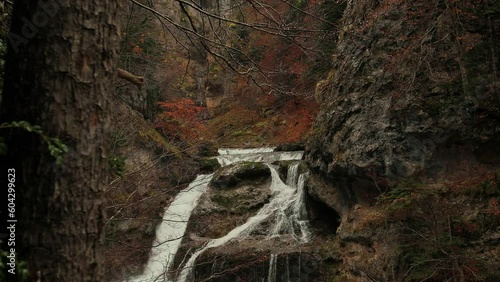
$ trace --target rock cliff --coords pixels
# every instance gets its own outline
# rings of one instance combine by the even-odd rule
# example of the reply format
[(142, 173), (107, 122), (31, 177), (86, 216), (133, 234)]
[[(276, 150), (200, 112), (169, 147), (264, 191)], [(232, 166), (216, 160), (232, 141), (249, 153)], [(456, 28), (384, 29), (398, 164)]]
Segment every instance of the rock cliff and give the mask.
[[(499, 212), (497, 205), (500, 192), (498, 173), (500, 162), (500, 85), (498, 79), (500, 40), (499, 1), (366, 0), (362, 1), (348, 1), (339, 28), (339, 34), (332, 60), (333, 66), (328, 78), (317, 84), (316, 97), (321, 107), (306, 148), (306, 160), (312, 172), (308, 185), (309, 196), (341, 215), (342, 221), (336, 235), (342, 272), (336, 276), (339, 281), (445, 281), (496, 281), (500, 274), (495, 270), (499, 249)], [(488, 260), (484, 254), (493, 255)]]
[(499, 107), (498, 56), (500, 41), (498, 34), (498, 5), (490, 1), (431, 1), (427, 0), (411, 1), (388, 0), (384, 1), (367, 0), (363, 1), (348, 1), (340, 27), (340, 33), (333, 59), (333, 68), (328, 78), (317, 85), (317, 98), (322, 106), (308, 146), (307, 159), (311, 168), (317, 173), (333, 181), (332, 185), (344, 190), (345, 205), (349, 206), (364, 200), (366, 194), (382, 190), (401, 179), (416, 176), (427, 180), (467, 178), (498, 166), (500, 160)]

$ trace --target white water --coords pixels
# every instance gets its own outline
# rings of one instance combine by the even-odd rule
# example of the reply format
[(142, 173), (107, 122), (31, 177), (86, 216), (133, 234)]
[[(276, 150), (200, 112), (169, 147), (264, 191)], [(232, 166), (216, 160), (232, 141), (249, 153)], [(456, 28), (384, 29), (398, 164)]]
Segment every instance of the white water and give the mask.
[(228, 152), (236, 152), (236, 154), (228, 154), (220, 155), (216, 158), (222, 166), (226, 166), (233, 163), (245, 161), (252, 162), (256, 162), (271, 163), (276, 161), (291, 160), (298, 160), (302, 159), (303, 151), (285, 152), (270, 152), (266, 151), (262, 152), (254, 152), (242, 153), (238, 150), (231, 151)]
[(270, 152), (271, 152), (275, 151), (273, 147), (264, 147), (262, 148), (252, 148), (248, 149), (232, 148), (222, 148), (218, 149), (219, 156), (220, 155), (231, 155), (250, 154)]
[[(194, 253), (185, 265), (177, 280), (181, 282), (187, 281), (197, 257), (207, 249), (220, 246), (236, 238), (241, 239), (249, 236), (259, 225), (267, 220), (271, 221), (271, 228), (268, 232), (268, 239), (285, 234), (291, 235), (301, 242), (308, 242), (310, 234), (305, 207), (303, 187), (304, 187), (304, 175), (298, 175), (298, 164), (289, 167), (286, 184), (282, 182), (275, 168), (270, 166), (272, 177), (271, 190), (273, 195), (269, 203), (263, 206), (259, 212), (245, 223), (229, 232), (226, 236), (209, 241), (205, 246)], [(153, 244), (148, 262), (142, 274), (127, 280), (133, 282), (162, 281), (171, 281), (167, 275), (172, 266), (192, 212), (201, 196), (206, 190), (213, 174), (208, 175), (200, 175), (185, 189), (180, 192), (165, 212), (162, 222), (156, 230), (156, 238)], [(218, 161), (223, 166), (238, 162), (249, 161), (270, 163), (283, 160), (298, 160), (302, 158), (303, 152), (272, 152), (273, 148), (259, 148), (257, 149), (219, 149)]]
[[(211, 240), (202, 248), (194, 252), (183, 268), (177, 280), (179, 282), (185, 282), (190, 281), (195, 262), (198, 256), (202, 254), (205, 250), (221, 246), (236, 238), (240, 240), (246, 238), (262, 224), (267, 221), (271, 223), (267, 238), (271, 238), (283, 235), (291, 235), (300, 242), (308, 242), (310, 232), (306, 221), (301, 218), (300, 214), (295, 214), (299, 211), (306, 210), (299, 205), (304, 204), (303, 197), (304, 175), (298, 177), (299, 182), (288, 185), (281, 180), (275, 167), (268, 165), (271, 170), (272, 182), (270, 187), (273, 195), (270, 201), (259, 210), (256, 215), (248, 219), (246, 223), (235, 228), (226, 235), (220, 238)], [(298, 168), (298, 164), (289, 167), (288, 174), (297, 174)], [(289, 179), (297, 179), (296, 175), (292, 175)]]
[(277, 263), (277, 254), (271, 254), (269, 265), (269, 268), (267, 282), (276, 282)]
[(128, 280), (136, 282), (149, 281), (168, 281), (166, 275), (173, 263), (175, 255), (179, 247), (187, 226), (191, 213), (196, 206), (201, 195), (205, 192), (208, 185), (214, 174), (208, 175), (200, 175), (186, 188), (179, 193), (164, 214), (162, 221), (156, 230), (156, 236), (151, 250), (149, 259), (142, 274)]

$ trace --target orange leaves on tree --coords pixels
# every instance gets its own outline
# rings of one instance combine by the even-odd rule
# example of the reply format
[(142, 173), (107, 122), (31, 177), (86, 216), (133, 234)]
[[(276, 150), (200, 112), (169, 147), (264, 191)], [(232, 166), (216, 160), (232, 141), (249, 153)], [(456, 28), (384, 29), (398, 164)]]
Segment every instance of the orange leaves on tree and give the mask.
[(312, 126), (313, 120), (317, 113), (318, 107), (317, 103), (313, 101), (298, 98), (294, 99), (290, 99), (282, 109), (283, 115), (283, 123), (276, 132), (274, 141), (278, 143), (297, 142), (303, 140), (303, 139), (309, 131)]
[(205, 107), (197, 106), (194, 101), (186, 98), (182, 98), (169, 102), (158, 102), (158, 104), (163, 111), (157, 117), (155, 123), (156, 128), (160, 130), (165, 136), (183, 141), (187, 141), (198, 138), (201, 132), (205, 130), (204, 126), (201, 122), (199, 115), (201, 112), (205, 111)]

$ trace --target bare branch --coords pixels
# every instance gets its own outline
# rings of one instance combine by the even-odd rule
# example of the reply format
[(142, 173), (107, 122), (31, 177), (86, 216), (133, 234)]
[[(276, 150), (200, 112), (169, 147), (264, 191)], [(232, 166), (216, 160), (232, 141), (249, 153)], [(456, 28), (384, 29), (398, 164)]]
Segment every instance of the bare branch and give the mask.
[(117, 68), (117, 75), (118, 77), (126, 80), (137, 86), (140, 89), (143, 83), (144, 79), (144, 77), (142, 76), (137, 76), (127, 71), (120, 68)]

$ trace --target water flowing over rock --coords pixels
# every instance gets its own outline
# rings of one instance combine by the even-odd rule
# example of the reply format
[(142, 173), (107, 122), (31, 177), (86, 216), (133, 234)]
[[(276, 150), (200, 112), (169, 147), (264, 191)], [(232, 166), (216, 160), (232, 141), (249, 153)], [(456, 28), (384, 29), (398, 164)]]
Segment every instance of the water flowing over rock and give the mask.
[(180, 192), (165, 212), (162, 221), (156, 231), (156, 238), (154, 241), (149, 260), (144, 270), (142, 275), (133, 278), (129, 280), (137, 282), (144, 281), (168, 281), (165, 275), (173, 263), (175, 255), (178, 249), (187, 226), (192, 210), (195, 208), (199, 198), (205, 191), (213, 175), (200, 175), (185, 189)]
[(216, 172), (210, 184), (215, 188), (220, 189), (225, 189), (234, 188), (245, 183), (246, 182), (259, 183), (267, 180), (271, 175), (270, 169), (265, 165), (261, 163), (255, 162), (241, 162), (239, 163), (231, 164)]
[(271, 254), (271, 257), (269, 263), (269, 265), (268, 280), (266, 281), (271, 282), (276, 282), (276, 270), (277, 258), (277, 254)]
[(271, 163), (276, 161), (289, 160), (298, 160), (302, 159), (303, 151), (285, 152), (273, 152), (271, 148), (266, 148), (264, 149), (260, 149), (256, 152), (248, 151), (250, 149), (226, 149), (219, 151), (224, 153), (228, 152), (235, 153), (233, 154), (222, 154), (217, 157), (222, 166), (226, 166), (236, 162), (240, 162), (244, 161), (251, 162), (256, 162)]
[(183, 268), (179, 276), (177, 281), (182, 282), (193, 281), (193, 272), (197, 258), (207, 250), (213, 248), (222, 246), (233, 240), (242, 240), (252, 236), (254, 233), (263, 234), (265, 238), (269, 239), (281, 236), (291, 236), (297, 243), (306, 242), (310, 239), (310, 234), (305, 207), (304, 195), (303, 191), (304, 185), (304, 176), (297, 173), (299, 164), (297, 163), (290, 167), (288, 174), (288, 178), (289, 182), (286, 184), (281, 180), (275, 167), (270, 165), (272, 180), (270, 188), (273, 195), (269, 202), (260, 209), (257, 214), (251, 217), (242, 225), (238, 226), (222, 237), (208, 241), (202, 248), (193, 253)]
[[(306, 175), (299, 173), (299, 161), (302, 157), (303, 152), (273, 152), (273, 148), (264, 148), (260, 149), (220, 149), (221, 156), (216, 157), (225, 167), (215, 173), (217, 180), (212, 182), (212, 188), (220, 198), (219, 192), (228, 192), (241, 190), (249, 194), (259, 187), (265, 187), (269, 194), (255, 194), (253, 201), (262, 202), (260, 209), (244, 223), (234, 228), (219, 238), (208, 240), (204, 245), (189, 256), (177, 278), (173, 276), (173, 269), (174, 261), (189, 222), (192, 212), (197, 205), (202, 194), (206, 192), (210, 182), (214, 178), (214, 174), (199, 175), (186, 189), (182, 190), (165, 212), (162, 223), (158, 226), (150, 257), (142, 275), (131, 278), (127, 281), (189, 281), (196, 267), (196, 259), (207, 250), (216, 248), (234, 241), (236, 242), (250, 238), (255, 235), (270, 240), (283, 237), (289, 238), (289, 243), (298, 244), (308, 242), (312, 236), (308, 222), (304, 188)], [(296, 160), (288, 168), (286, 182), (280, 178), (276, 166), (270, 164), (271, 162)], [(253, 209), (250, 205), (236, 211), (233, 205), (240, 206), (241, 200), (235, 195), (230, 208), (235, 212), (247, 213)], [(222, 187), (234, 187), (231, 189), (219, 189)], [(254, 161), (265, 162), (264, 166)], [(266, 183), (266, 174), (271, 180)], [(274, 254), (274, 264), (278, 255)], [(259, 201), (259, 195), (264, 197)], [(245, 182), (249, 185), (240, 185)], [(251, 179), (255, 178), (252, 184)]]

